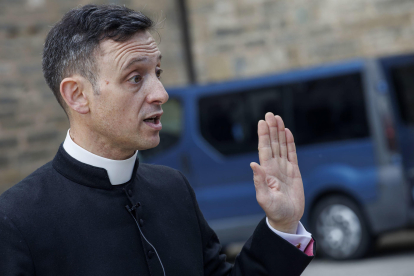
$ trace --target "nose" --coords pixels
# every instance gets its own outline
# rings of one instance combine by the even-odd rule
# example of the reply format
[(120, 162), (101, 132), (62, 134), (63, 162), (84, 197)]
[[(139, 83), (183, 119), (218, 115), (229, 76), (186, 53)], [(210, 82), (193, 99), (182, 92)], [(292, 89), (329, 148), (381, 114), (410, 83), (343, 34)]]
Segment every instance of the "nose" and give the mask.
[(151, 85), (149, 95), (148, 93), (147, 99), (148, 103), (161, 105), (167, 102), (169, 97), (169, 96), (163, 85), (160, 80), (157, 77), (152, 83)]

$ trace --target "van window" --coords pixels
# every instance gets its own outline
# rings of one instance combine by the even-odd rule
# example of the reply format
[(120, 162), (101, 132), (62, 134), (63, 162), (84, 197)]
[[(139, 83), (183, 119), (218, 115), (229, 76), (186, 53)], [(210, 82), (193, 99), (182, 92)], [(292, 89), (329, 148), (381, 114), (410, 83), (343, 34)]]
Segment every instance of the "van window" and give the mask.
[(258, 140), (257, 129), (259, 120), (264, 120), (266, 112), (271, 112), (276, 115), (280, 115), (284, 119), (286, 118), (284, 110), (284, 86), (279, 86), (275, 87), (262, 89), (246, 92), (246, 97), (248, 108), (248, 115), (247, 117), (249, 129), (249, 139), (246, 146), (248, 151), (257, 151), (258, 147)]
[(399, 107), (399, 111), (402, 119), (404, 123), (410, 125), (414, 124), (414, 65), (409, 65), (393, 68), (391, 70), (391, 76), (395, 91)]
[(215, 95), (201, 98), (199, 102), (200, 122), (201, 135), (216, 149), (224, 155), (230, 155), (251, 152), (257, 152), (258, 145), (257, 128), (258, 121), (264, 118), (267, 111), (282, 116), (287, 127), (291, 129), (295, 137), (296, 144), (301, 145), (367, 137), (369, 133), (365, 107), (362, 79), (359, 73), (333, 77), (263, 88), (235, 93)]
[(295, 140), (297, 145), (311, 144), (367, 137), (369, 134), (369, 129), (367, 120), (361, 73), (350, 74), (309, 81), (304, 83), (293, 90), (293, 110), (294, 132)]
[(247, 121), (247, 113), (245, 95), (244, 93), (233, 93), (231, 94), (204, 97), (200, 99), (199, 103), (200, 121), (200, 130), (202, 135), (212, 146), (225, 155), (234, 154), (246, 151), (245, 147), (249, 137)]
[(162, 105), (163, 115), (161, 119), (162, 125), (162, 129), (159, 134), (160, 136), (160, 144), (156, 147), (151, 149), (139, 151), (139, 153), (144, 159), (148, 158), (165, 151), (175, 145), (179, 140), (181, 136), (183, 126), (182, 105), (180, 101), (176, 98), (170, 98), (166, 103)]
[(256, 151), (258, 146), (257, 129), (258, 120), (264, 119), (265, 112), (271, 112), (282, 115), (283, 107), (282, 90), (278, 87), (272, 88), (266, 88), (222, 95), (209, 96), (201, 98), (199, 102), (200, 118), (200, 130), (203, 137), (216, 149), (221, 153), (225, 155), (230, 155)]

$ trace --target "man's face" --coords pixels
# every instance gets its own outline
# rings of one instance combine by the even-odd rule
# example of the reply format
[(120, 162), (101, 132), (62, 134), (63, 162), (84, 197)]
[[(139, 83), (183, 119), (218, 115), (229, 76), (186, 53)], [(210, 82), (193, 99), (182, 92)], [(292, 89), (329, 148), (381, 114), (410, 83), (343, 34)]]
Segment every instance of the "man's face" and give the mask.
[(159, 144), (159, 132), (161, 128), (160, 118), (162, 114), (161, 105), (168, 100), (168, 95), (160, 81), (161, 54), (152, 36), (147, 32), (139, 32), (126, 42), (116, 42), (112, 40), (106, 40), (101, 43), (96, 59), (98, 70), (98, 82), (99, 94), (94, 94), (89, 102), (91, 118), (89, 128), (100, 137), (101, 142), (107, 146), (124, 151), (142, 150), (152, 148)]

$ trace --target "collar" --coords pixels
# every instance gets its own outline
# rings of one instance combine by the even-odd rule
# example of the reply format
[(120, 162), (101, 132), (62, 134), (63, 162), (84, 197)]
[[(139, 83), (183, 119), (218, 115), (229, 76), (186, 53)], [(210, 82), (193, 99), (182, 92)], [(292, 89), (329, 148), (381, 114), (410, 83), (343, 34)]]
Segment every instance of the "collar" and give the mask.
[[(107, 190), (112, 190), (117, 185), (112, 185), (109, 179), (108, 174), (106, 170), (102, 168), (89, 165), (81, 162), (69, 155), (65, 150), (62, 143), (60, 146), (56, 155), (52, 162), (53, 167), (61, 174), (65, 177), (79, 184), (93, 188), (97, 188)], [(139, 159), (136, 159), (136, 161), (132, 171), (132, 175), (136, 175), (139, 165)], [(135, 177), (132, 177), (129, 181), (124, 184), (128, 184), (127, 185), (133, 181)]]
[(63, 155), (67, 154), (68, 155), (80, 163), (86, 164), (90, 166), (87, 167), (99, 168), (101, 172), (101, 170), (105, 171), (106, 178), (109, 178), (110, 185), (117, 185), (122, 184), (128, 182), (131, 178), (135, 171), (134, 169), (136, 162), (137, 158), (136, 158), (138, 151), (131, 157), (125, 160), (114, 160), (105, 158), (94, 154), (84, 149), (75, 143), (71, 138), (68, 130), (66, 138), (62, 146), (63, 151), (62, 153), (60, 148), (59, 150)]

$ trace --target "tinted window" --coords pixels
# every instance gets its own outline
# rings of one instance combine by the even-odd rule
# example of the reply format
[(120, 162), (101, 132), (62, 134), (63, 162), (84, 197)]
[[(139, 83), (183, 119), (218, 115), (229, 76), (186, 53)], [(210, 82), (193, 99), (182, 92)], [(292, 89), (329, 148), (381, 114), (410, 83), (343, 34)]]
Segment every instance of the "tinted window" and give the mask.
[(229, 155), (248, 152), (256, 152), (258, 144), (257, 129), (257, 123), (269, 112), (282, 116), (287, 127), (291, 129), (295, 137), (296, 144), (301, 145), (367, 137), (369, 133), (366, 115), (361, 74), (350, 74), (341, 76), (314, 80), (228, 94), (203, 97), (199, 100), (200, 120), (200, 129), (203, 136), (212, 146), (225, 155)]
[(408, 124), (414, 124), (414, 65), (409, 65), (391, 69), (391, 76), (392, 80), (395, 90), (398, 103), (400, 108), (399, 109), (400, 114), (403, 121)]
[(293, 89), (293, 103), (294, 133), (296, 144), (298, 145), (318, 143), (367, 137), (369, 135), (369, 131), (366, 114), (361, 74), (350, 74), (346, 75), (321, 79), (305, 82)]
[(162, 105), (164, 113), (161, 119), (162, 125), (162, 129), (159, 134), (160, 136), (160, 144), (156, 147), (152, 149), (144, 150), (138, 152), (144, 159), (160, 153), (172, 147), (179, 141), (182, 131), (183, 118), (182, 113), (182, 106), (179, 100), (174, 98), (170, 98), (166, 103)]
[(202, 98), (199, 102), (200, 118), (200, 127), (201, 133), (205, 139), (219, 151), (224, 154), (231, 154), (245, 151), (246, 142), (248, 139), (250, 134), (246, 118), (247, 114), (246, 105), (246, 100), (243, 93), (238, 93), (236, 94), (232, 94), (215, 96)]
[(247, 120), (249, 127), (248, 137), (250, 138), (246, 142), (246, 149), (249, 151), (256, 151), (257, 153), (258, 143), (257, 126), (259, 120), (264, 120), (265, 115), (268, 111), (281, 116), (285, 119), (283, 94), (284, 87), (274, 87), (270, 88), (246, 92), (245, 95), (247, 101), (248, 109), (248, 113)]
[(200, 115), (200, 128), (202, 136), (217, 150), (225, 155), (229, 155), (253, 151), (257, 151), (258, 142), (257, 131), (257, 125), (259, 120), (264, 119), (265, 112), (271, 112), (282, 115), (283, 108), (282, 91), (279, 87), (274, 87), (247, 91), (222, 95), (205, 97), (200, 99), (199, 103)]

